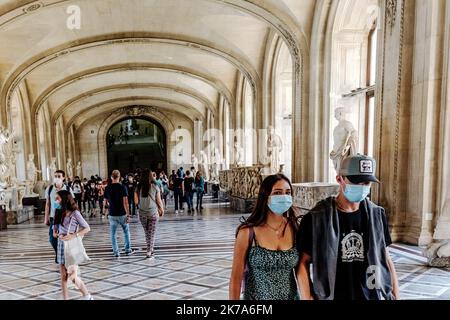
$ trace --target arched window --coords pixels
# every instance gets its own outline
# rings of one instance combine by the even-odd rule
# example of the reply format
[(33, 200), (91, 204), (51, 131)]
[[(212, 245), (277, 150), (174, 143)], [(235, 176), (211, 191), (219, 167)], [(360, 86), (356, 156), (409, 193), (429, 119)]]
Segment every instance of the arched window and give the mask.
[[(375, 91), (376, 83), (377, 57), (377, 41), (378, 31), (377, 27), (378, 11), (378, 4), (376, 0), (341, 0), (338, 6), (331, 37), (331, 46), (330, 65), (331, 69), (330, 80), (330, 140), (334, 150), (341, 143), (334, 141), (333, 133), (334, 129), (339, 123), (333, 116), (336, 108), (343, 110), (343, 119), (350, 122), (356, 132), (358, 138), (357, 151), (364, 154), (373, 155), (376, 99)], [(333, 164), (330, 159), (329, 181), (334, 181), (336, 173)], [(346, 128), (350, 127), (347, 122)]]
[(276, 134), (280, 136), (283, 143), (283, 148), (280, 157), (280, 163), (284, 165), (284, 171), (285, 175), (291, 178), (292, 168), (292, 121), (293, 103), (292, 99), (293, 95), (293, 89), (292, 85), (293, 81), (292, 66), (292, 60), (291, 55), (285, 43), (283, 41), (276, 61), (275, 70), (274, 86), (275, 94), (275, 102), (273, 112), (274, 126)]

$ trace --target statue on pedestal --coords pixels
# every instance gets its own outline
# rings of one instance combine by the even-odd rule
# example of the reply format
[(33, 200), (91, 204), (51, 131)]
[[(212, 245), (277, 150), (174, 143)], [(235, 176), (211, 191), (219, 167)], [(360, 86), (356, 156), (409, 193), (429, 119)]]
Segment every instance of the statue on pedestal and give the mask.
[(283, 145), (281, 137), (275, 133), (275, 130), (273, 126), (268, 127), (267, 150), (267, 156), (271, 173), (273, 174), (278, 172), (280, 167), (280, 157), (283, 147)]
[(10, 173), (9, 162), (9, 154), (10, 150), (9, 145), (10, 135), (8, 131), (0, 127), (0, 189), (6, 189), (9, 184)]
[(33, 190), (36, 183), (37, 176), (37, 172), (42, 172), (36, 168), (34, 161), (34, 154), (29, 154), (27, 165), (27, 180), (25, 183), (26, 187), (25, 192), (25, 196), (37, 196), (37, 194), (35, 194)]
[(80, 179), (84, 178), (82, 176), (82, 166), (81, 161), (79, 161), (77, 162), (76, 171), (76, 177), (77, 175)]
[(244, 151), (242, 147), (240, 145), (237, 139), (235, 137), (234, 146), (234, 160), (233, 164), (237, 167), (243, 166), (244, 162)]
[(16, 166), (16, 155), (14, 151), (13, 144), (9, 130), (0, 127), (0, 189), (4, 189), (8, 187), (17, 187)]
[(192, 154), (191, 160), (192, 162), (192, 167), (194, 167), (195, 171), (198, 172), (199, 168), (199, 161), (195, 154)]
[(219, 173), (222, 162), (221, 156), (220, 152), (218, 148), (215, 148), (214, 151), (212, 160), (211, 173), (211, 180), (216, 182), (219, 181)]
[(66, 166), (67, 172), (66, 174), (68, 178), (72, 179), (73, 177), (73, 167), (74, 169), (73, 165), (72, 160), (71, 158), (68, 158), (67, 164)]
[(201, 150), (200, 153), (200, 159), (199, 166), (200, 170), (202, 173), (205, 180), (205, 181), (209, 181), (209, 167), (208, 158), (205, 152), (206, 151)]
[(39, 169), (38, 171), (36, 165), (35, 167), (34, 158), (34, 154), (29, 154), (27, 165), (27, 180), (32, 181), (34, 185), (35, 181), (36, 183), (37, 173), (41, 172)]
[(56, 162), (56, 157), (52, 157), (51, 162), (48, 169), (49, 170), (48, 175), (48, 179), (51, 181), (53, 178), (54, 174), (57, 169)]
[(336, 172), (338, 172), (341, 164), (342, 160), (349, 156), (357, 154), (358, 146), (357, 148), (358, 141), (357, 132), (351, 122), (344, 119), (344, 107), (339, 107), (335, 109), (335, 117), (339, 122), (333, 132), (334, 144), (333, 149), (330, 154), (330, 159), (333, 161)]

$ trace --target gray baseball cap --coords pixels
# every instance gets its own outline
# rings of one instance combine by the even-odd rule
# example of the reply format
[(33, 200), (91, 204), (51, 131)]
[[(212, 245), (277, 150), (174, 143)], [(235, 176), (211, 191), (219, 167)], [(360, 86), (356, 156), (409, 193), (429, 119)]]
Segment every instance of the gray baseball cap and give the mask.
[(339, 174), (340, 176), (347, 177), (350, 182), (354, 184), (358, 184), (364, 182), (380, 182), (375, 176), (376, 168), (376, 162), (374, 158), (365, 155), (357, 154), (356, 155), (350, 156), (344, 159), (341, 163)]

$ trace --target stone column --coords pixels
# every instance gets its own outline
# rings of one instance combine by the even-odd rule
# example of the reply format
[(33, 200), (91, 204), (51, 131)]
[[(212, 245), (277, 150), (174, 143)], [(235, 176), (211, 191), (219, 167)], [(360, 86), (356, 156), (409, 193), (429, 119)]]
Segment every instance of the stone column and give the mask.
[(200, 156), (200, 150), (202, 149), (203, 145), (202, 134), (203, 136), (203, 123), (201, 120), (198, 120), (194, 121), (194, 142), (193, 140), (194, 149), (193, 147), (194, 153), (197, 157), (198, 159)]

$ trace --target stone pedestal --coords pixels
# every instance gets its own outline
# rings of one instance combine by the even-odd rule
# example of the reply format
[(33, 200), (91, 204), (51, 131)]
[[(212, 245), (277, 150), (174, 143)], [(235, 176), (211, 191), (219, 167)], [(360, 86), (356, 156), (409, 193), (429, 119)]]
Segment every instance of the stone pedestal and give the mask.
[(435, 257), (437, 258), (430, 259), (428, 263), (430, 267), (446, 268), (450, 268), (450, 257)]
[(256, 199), (245, 199), (233, 196), (229, 196), (230, 206), (233, 210), (243, 213), (251, 213), (253, 209), (256, 204)]
[(263, 165), (256, 165), (258, 166), (232, 168), (231, 172), (226, 173), (227, 177), (226, 180), (230, 201), (230, 208), (239, 212), (248, 213), (252, 211), (257, 199), (260, 186), (265, 177), (262, 173)]
[(219, 191), (218, 193), (219, 201), (224, 202), (228, 202), (229, 200), (229, 196), (228, 192), (220, 190)]
[(22, 200), (22, 205), (25, 206), (33, 206), (35, 211), (35, 215), (36, 215), (40, 213), (41, 204), (40, 202), (39, 195), (35, 195), (37, 196), (31, 197), (25, 196)]
[(15, 211), (9, 211), (7, 214), (7, 224), (19, 224), (29, 220), (33, 218), (34, 216), (34, 207), (32, 206), (22, 206), (24, 207), (18, 209)]
[(293, 205), (297, 210), (300, 215), (304, 215), (315, 206), (318, 202), (331, 196), (336, 196), (339, 191), (339, 184), (335, 183), (321, 183), (314, 182), (310, 183), (301, 183), (293, 184), (293, 193), (294, 197), (293, 201)]

